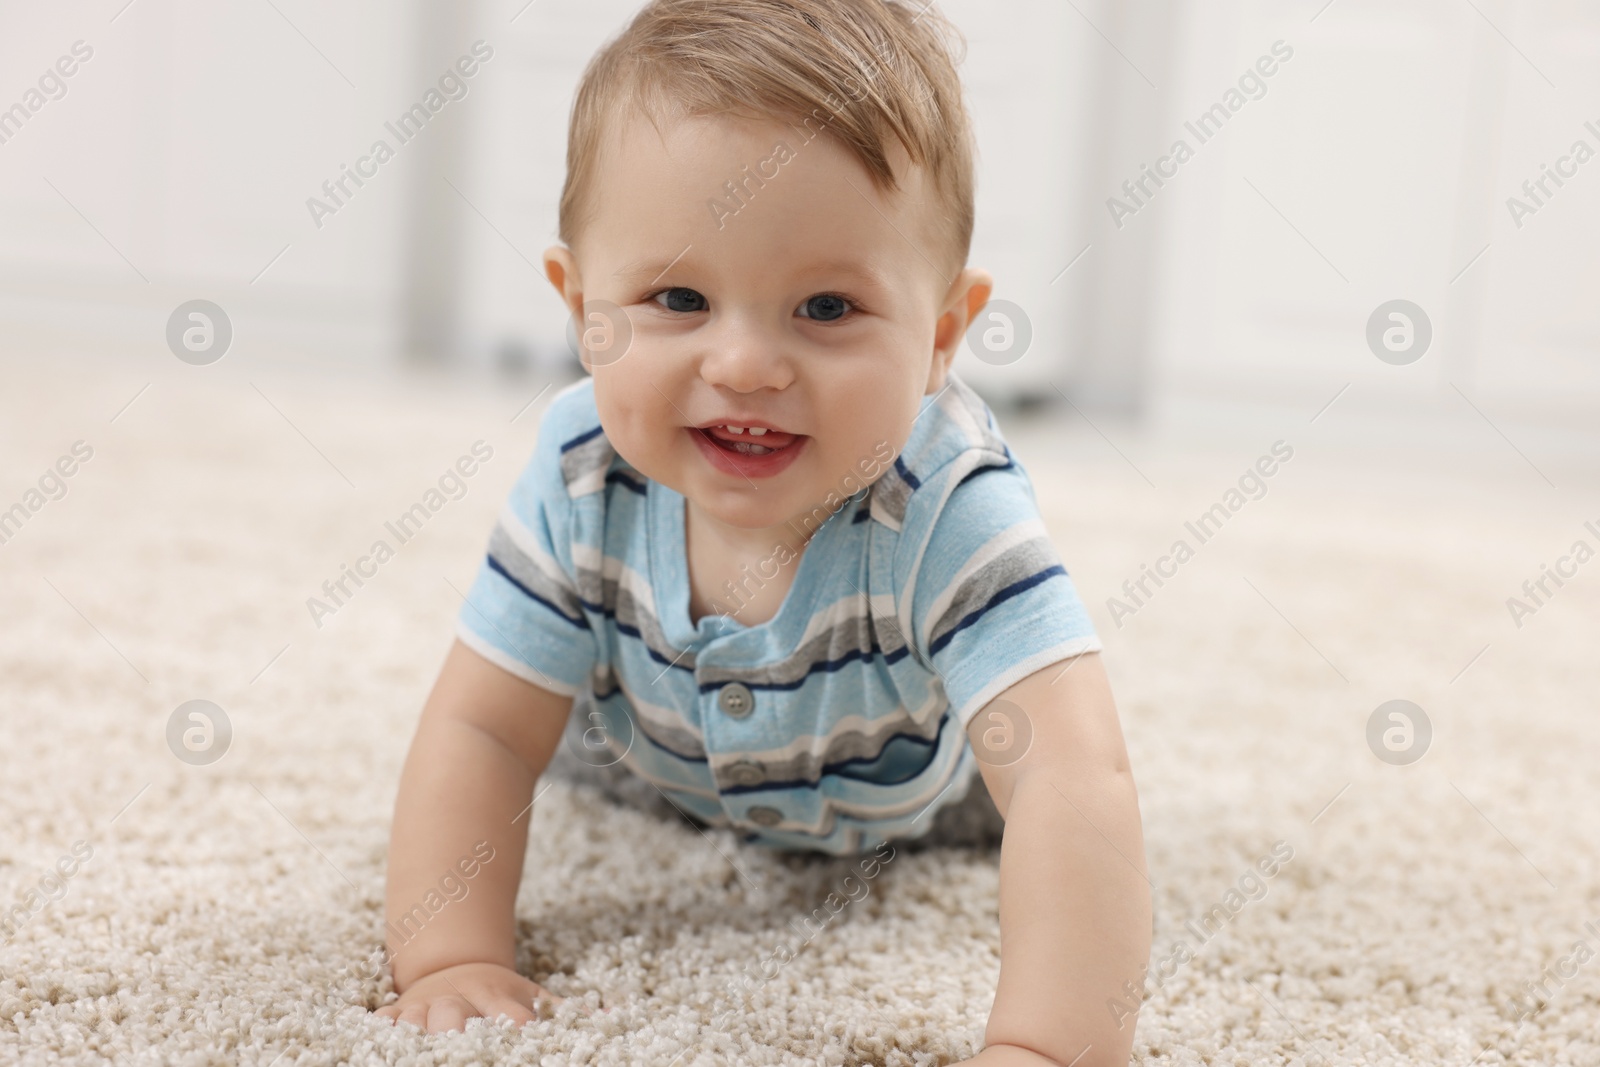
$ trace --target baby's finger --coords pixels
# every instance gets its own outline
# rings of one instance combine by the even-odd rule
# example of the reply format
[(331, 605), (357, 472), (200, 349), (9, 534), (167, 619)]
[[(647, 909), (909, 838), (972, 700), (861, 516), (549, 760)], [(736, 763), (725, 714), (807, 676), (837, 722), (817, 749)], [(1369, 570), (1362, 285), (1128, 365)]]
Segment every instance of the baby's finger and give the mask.
[(439, 1033), (455, 1030), (464, 1032), (466, 1019), (479, 1014), (469, 1003), (460, 997), (447, 996), (436, 999), (428, 1010), (427, 1021), (427, 1028), (430, 1033)]
[(422, 1029), (426, 1029), (429, 1004), (424, 1000), (416, 1000), (402, 1008), (398, 1017), (399, 1022), (408, 1023)]

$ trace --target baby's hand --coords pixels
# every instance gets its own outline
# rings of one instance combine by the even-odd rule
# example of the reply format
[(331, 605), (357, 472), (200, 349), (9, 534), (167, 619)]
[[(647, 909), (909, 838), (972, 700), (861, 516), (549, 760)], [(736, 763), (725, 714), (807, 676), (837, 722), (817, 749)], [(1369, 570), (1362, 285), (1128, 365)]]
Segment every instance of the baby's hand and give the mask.
[(433, 1033), (464, 1029), (467, 1018), (481, 1016), (492, 1019), (504, 1013), (519, 1027), (538, 1018), (533, 1010), (535, 1000), (541, 998), (554, 1005), (564, 1001), (513, 970), (491, 963), (466, 963), (442, 969), (414, 980), (395, 1003), (376, 1009), (375, 1014), (393, 1020), (410, 1023)]

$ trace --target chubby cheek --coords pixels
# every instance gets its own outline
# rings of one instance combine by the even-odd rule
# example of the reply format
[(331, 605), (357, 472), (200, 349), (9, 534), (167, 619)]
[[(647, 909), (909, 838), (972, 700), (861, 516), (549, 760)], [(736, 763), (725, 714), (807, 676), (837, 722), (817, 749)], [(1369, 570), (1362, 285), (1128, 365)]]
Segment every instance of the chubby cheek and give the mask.
[(927, 363), (916, 358), (916, 340), (901, 333), (887, 333), (873, 342), (877, 351), (866, 353), (851, 369), (849, 381), (839, 380), (831, 387), (827, 405), (829, 421), (849, 443), (849, 454), (842, 457), (843, 465), (854, 468), (859, 461), (871, 461), (876, 451), (891, 450), (898, 455), (908, 438), (928, 381)]
[(662, 415), (663, 407), (671, 415), (670, 407), (647, 382), (641, 383), (636, 376), (631, 382), (608, 368), (596, 374), (595, 401), (607, 437), (626, 461), (647, 476), (656, 477), (674, 444), (670, 434), (678, 421)]
[(848, 475), (860, 479), (864, 471), (872, 471), (874, 477), (885, 468), (882, 456), (900, 453), (909, 434), (909, 428), (916, 411), (916, 403), (897, 396), (888, 396), (880, 389), (879, 401), (841, 405), (831, 421), (834, 439), (828, 443), (825, 476), (836, 482)]

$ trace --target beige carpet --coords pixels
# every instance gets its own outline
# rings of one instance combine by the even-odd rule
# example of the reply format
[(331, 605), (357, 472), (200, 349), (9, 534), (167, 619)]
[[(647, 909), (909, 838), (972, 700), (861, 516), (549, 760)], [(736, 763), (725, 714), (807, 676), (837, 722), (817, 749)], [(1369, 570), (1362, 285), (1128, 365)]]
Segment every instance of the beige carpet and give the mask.
[[(859, 900), (807, 940), (795, 925), (840, 885), (850, 861), (795, 862), (551, 787), (536, 808), (520, 905), (520, 966), (551, 989), (610, 1012), (585, 1016), (573, 1005), (521, 1032), (473, 1023), (465, 1034), (424, 1036), (371, 1017), (391, 986), (361, 973), (380, 947), (386, 837), (399, 764), (497, 505), (531, 446), (542, 400), (512, 423), (539, 383), (483, 391), (270, 375), (241, 352), (212, 368), (183, 368), (164, 355), (68, 370), (0, 368), (0, 507), (8, 507), (80, 438), (94, 453), (0, 551), (0, 893), (22, 923), (0, 949), (0, 1063), (270, 1063), (947, 1064), (979, 1049), (999, 967), (995, 856), (942, 850), (896, 856)], [(1186, 939), (1195, 958), (1153, 981), (1140, 1018), (1135, 1060), (1150, 1064), (1600, 1064), (1600, 962), (1562, 962), (1578, 939), (1600, 952), (1600, 890), (1597, 715), (1600, 561), (1515, 629), (1504, 602), (1599, 519), (1593, 480), (1559, 471), (1553, 491), (1480, 422), (1483, 450), (1426, 462), (1406, 447), (1347, 456), (1360, 390), (1311, 425), (1319, 401), (1212, 449), (1106, 427), (1138, 471), (1073, 415), (1061, 433), (1018, 427), (1014, 436), (1060, 545), (1102, 628), (1141, 793), (1158, 919), (1156, 963)], [(1280, 436), (1296, 457), (1119, 630), (1105, 599), (1157, 557)], [(480, 438), (495, 458), (319, 630), (305, 604)], [(1364, 740), (1369, 713), (1394, 697), (1423, 705), (1435, 728), (1431, 751), (1409, 768), (1380, 763)], [(214, 700), (234, 727), (230, 751), (210, 767), (181, 763), (166, 746), (168, 717), (191, 699)], [(1510, 1002), (1546, 971), (1547, 1007), (1520, 1025)], [(1269, 882), (1247, 876), (1278, 841), (1294, 855)], [(1203, 944), (1188, 927), (1220, 904), (1231, 919)], [(772, 975), (741, 1001), (725, 992), (739, 974)]]

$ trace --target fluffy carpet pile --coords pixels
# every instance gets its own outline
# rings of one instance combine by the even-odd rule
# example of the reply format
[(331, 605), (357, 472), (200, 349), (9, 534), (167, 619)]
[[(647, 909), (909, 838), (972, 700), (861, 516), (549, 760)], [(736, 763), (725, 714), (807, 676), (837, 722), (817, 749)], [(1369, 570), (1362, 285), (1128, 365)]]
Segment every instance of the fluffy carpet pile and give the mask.
[[(536, 806), (519, 906), (519, 966), (572, 1003), (520, 1031), (475, 1020), (463, 1034), (422, 1035), (370, 1015), (393, 991), (378, 961), (388, 827), (400, 763), (496, 510), (535, 439), (538, 383), (493, 392), (273, 376), (240, 355), (213, 367), (7, 367), (0, 397), (0, 510), (23, 501), (27, 520), (0, 547), (0, 903), (0, 1062), (159, 1064), (497, 1063), (923, 1065), (952, 1063), (979, 1050), (998, 975), (997, 853), (944, 849), (900, 853), (824, 928), (801, 925), (853, 869), (854, 861), (780, 857), (550, 783)], [(1309, 422), (1306, 414), (1212, 448), (1113, 433), (1125, 458), (1071, 414), (1011, 430), (1057, 542), (1101, 628), (1141, 794), (1158, 922), (1150, 975), (1120, 1001), (1139, 1010), (1135, 1061), (1144, 1064), (1600, 1064), (1600, 809), (1593, 800), (1600, 563), (1587, 564), (1515, 625), (1505, 601), (1590, 534), (1575, 495), (1551, 490), (1509, 452), (1453, 461), (1345, 452), (1352, 406)], [(1367, 738), (1373, 709), (1401, 698), (1428, 715), (1427, 754), (1408, 766), (1380, 760)], [(481, 440), (494, 456), (402, 544), (386, 529)], [(1231, 509), (1227, 493), (1279, 437), (1294, 448), (1256, 498)], [(382, 538), (395, 552), (337, 605), (322, 590)], [(196, 736), (174, 710), (197, 699), (222, 708), (232, 735)], [(1123, 590), (1183, 538), (1193, 551), (1134, 599)], [(1203, 542), (1185, 526), (1220, 501), (1228, 518)]]

